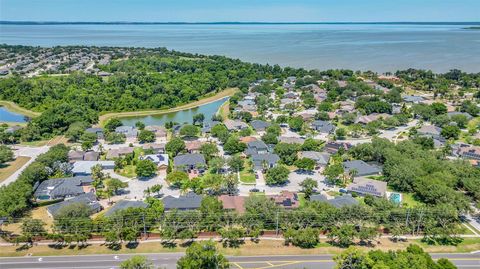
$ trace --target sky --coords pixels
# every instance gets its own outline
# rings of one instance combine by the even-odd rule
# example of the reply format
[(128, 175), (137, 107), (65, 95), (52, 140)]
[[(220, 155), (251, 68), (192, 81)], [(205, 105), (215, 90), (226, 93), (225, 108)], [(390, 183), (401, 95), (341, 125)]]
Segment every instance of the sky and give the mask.
[(417, 22), (434, 21), (480, 21), (480, 0), (0, 0), (0, 20), (15, 21), (121, 21), (166, 22), (300, 22), (370, 22), (413, 21)]

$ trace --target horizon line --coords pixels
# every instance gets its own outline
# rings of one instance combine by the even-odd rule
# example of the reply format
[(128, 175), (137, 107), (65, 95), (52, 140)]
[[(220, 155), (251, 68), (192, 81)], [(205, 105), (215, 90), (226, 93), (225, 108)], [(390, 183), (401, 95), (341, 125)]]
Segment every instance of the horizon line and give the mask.
[(35, 25), (47, 25), (62, 24), (66, 25), (71, 24), (75, 24), (79, 25), (84, 24), (122, 24), (126, 25), (131, 24), (156, 25), (154, 24), (162, 25), (173, 24), (171, 25), (192, 24), (190, 25), (199, 24), (221, 24), (260, 24), (276, 24), (280, 25), (283, 24), (287, 25), (313, 24), (326, 24), (324, 25), (333, 24), (403, 24), (438, 25), (480, 25), (480, 21), (356, 21), (336, 21), (314, 22), (316, 21), (308, 22), (309, 21), (301, 22), (291, 22), (251, 21), (206, 21), (204, 22), (200, 21), (196, 22), (180, 21), (160, 22), (162, 21), (46, 21), (6, 20), (0, 20), (0, 24)]

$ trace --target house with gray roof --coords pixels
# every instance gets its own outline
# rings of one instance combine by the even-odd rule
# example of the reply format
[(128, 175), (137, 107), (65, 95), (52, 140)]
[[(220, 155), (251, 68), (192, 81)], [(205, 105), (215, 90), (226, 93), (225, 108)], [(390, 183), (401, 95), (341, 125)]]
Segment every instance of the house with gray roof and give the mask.
[(436, 138), (440, 137), (442, 129), (436, 126), (432, 125), (424, 125), (419, 129), (417, 130), (417, 134), (424, 136), (430, 136), (434, 138)]
[(268, 122), (260, 120), (254, 120), (250, 122), (250, 124), (255, 131), (260, 132), (264, 132), (271, 124)]
[(277, 154), (268, 153), (264, 154), (255, 154), (251, 155), (253, 164), (255, 170), (259, 171), (260, 170), (269, 169), (275, 167), (280, 159), (280, 158)]
[(353, 192), (364, 195), (371, 195), (377, 197), (386, 197), (387, 186), (387, 182), (359, 177), (361, 178), (355, 178), (353, 182), (347, 188), (348, 191)]
[(164, 206), (165, 211), (169, 211), (174, 209), (179, 210), (194, 210), (200, 208), (201, 202), (203, 198), (201, 195), (197, 195), (197, 194), (193, 192), (189, 192), (188, 194), (179, 196), (178, 198), (169, 195), (162, 199)]
[(169, 159), (168, 154), (151, 154), (147, 155), (141, 156), (138, 158), (141, 160), (149, 160), (156, 164), (158, 167), (159, 168), (167, 168), (169, 164)]
[(199, 170), (203, 171), (204, 170), (206, 166), (206, 162), (204, 156), (201, 154), (195, 153), (193, 154), (184, 154), (174, 157), (174, 165), (176, 169), (178, 169), (186, 171), (195, 170)]
[(246, 129), (249, 127), (245, 122), (238, 120), (226, 120), (225, 119), (224, 124), (229, 131), (237, 131), (241, 130)]
[(148, 204), (147, 204), (142, 201), (122, 200), (121, 200), (117, 202), (110, 208), (109, 207), (108, 211), (103, 215), (107, 217), (114, 215), (117, 212), (119, 212), (126, 209), (133, 208), (147, 208), (148, 206)]
[(419, 96), (410, 95), (406, 95), (402, 97), (404, 102), (408, 103), (412, 103), (417, 104), (423, 102), (425, 99), (423, 97)]
[(470, 120), (474, 118), (469, 114), (465, 112), (461, 112), (455, 111), (453, 112), (449, 112), (446, 114), (450, 117), (457, 115), (461, 115), (465, 116), (467, 120)]
[(332, 199), (329, 199), (325, 196), (321, 194), (317, 194), (315, 195), (311, 195), (310, 197), (310, 201), (326, 202), (327, 203), (337, 208), (341, 208), (341, 207), (358, 205), (359, 204), (358, 200), (357, 200), (350, 195), (346, 194), (348, 195), (337, 196)]
[(125, 138), (136, 138), (138, 134), (138, 130), (134, 127), (130, 126), (120, 126), (115, 129), (115, 131), (116, 133), (123, 134), (127, 137)]
[(302, 144), (306, 141), (305, 140), (304, 138), (296, 137), (292, 137), (280, 136), (279, 138), (279, 142), (283, 143), (292, 144)]
[(329, 134), (330, 134), (335, 130), (335, 126), (331, 123), (327, 121), (317, 120), (316, 120), (312, 122), (311, 127), (314, 130), (320, 133)]
[(347, 173), (353, 170), (357, 171), (355, 177), (359, 177), (373, 175), (378, 175), (381, 173), (381, 169), (375, 166), (369, 164), (361, 160), (354, 160), (352, 161), (345, 161), (343, 164), (344, 168)]
[(34, 194), (34, 198), (37, 200), (52, 200), (63, 199), (80, 195), (85, 193), (94, 191), (93, 187), (91, 187), (93, 180), (91, 176), (77, 176), (79, 177), (62, 178), (58, 178), (46, 180), (40, 183), (36, 188)]
[(324, 167), (328, 165), (330, 158), (330, 154), (326, 153), (327, 152), (308, 151), (303, 151), (299, 152), (299, 158), (307, 158), (315, 161), (317, 168), (322, 167)]
[(86, 194), (79, 195), (67, 200), (62, 201), (62, 202), (51, 205), (47, 207), (47, 212), (50, 216), (55, 218), (55, 216), (62, 211), (60, 210), (66, 206), (73, 204), (79, 204), (86, 205), (90, 210), (90, 214), (93, 214), (101, 211), (103, 207), (101, 205), (98, 201), (96, 195), (93, 193), (84, 193)]
[(82, 151), (70, 151), (68, 154), (68, 158), (70, 162), (79, 161), (96, 161), (99, 159), (100, 155), (100, 153), (99, 152), (91, 151), (86, 151), (88, 152)]
[(104, 132), (103, 128), (95, 128), (91, 127), (93, 128), (87, 128), (85, 131), (85, 132), (90, 133), (96, 134), (97, 135), (97, 139), (104, 139)]
[(247, 143), (247, 147), (245, 151), (246, 156), (247, 155), (260, 154), (265, 154), (269, 152), (269, 147), (261, 140), (256, 140)]
[(74, 163), (73, 162), (73, 166), (72, 173), (76, 176), (84, 176), (91, 175), (91, 170), (95, 165), (99, 165), (104, 169), (114, 169), (115, 165), (115, 161), (78, 161)]

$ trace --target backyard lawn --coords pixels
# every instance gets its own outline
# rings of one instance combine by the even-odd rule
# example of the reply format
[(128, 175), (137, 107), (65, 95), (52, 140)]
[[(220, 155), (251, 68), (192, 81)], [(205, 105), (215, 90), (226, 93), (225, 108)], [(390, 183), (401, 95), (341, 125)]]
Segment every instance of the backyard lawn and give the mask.
[(132, 178), (136, 177), (136, 171), (135, 173), (136, 166), (134, 165), (125, 165), (123, 169), (118, 170), (117, 173), (122, 176), (129, 178)]
[(245, 162), (245, 168), (241, 171), (240, 172), (240, 180), (242, 183), (251, 184), (255, 184), (256, 182), (256, 180), (255, 175), (250, 162), (246, 161), (248, 162)]

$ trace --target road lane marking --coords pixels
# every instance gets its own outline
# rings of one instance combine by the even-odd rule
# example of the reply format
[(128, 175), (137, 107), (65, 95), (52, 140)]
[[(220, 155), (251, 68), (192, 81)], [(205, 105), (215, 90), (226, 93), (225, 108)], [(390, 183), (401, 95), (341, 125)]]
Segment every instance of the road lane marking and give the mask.
[(232, 262), (230, 263), (236, 266), (240, 269), (245, 269), (237, 263), (236, 262)]

